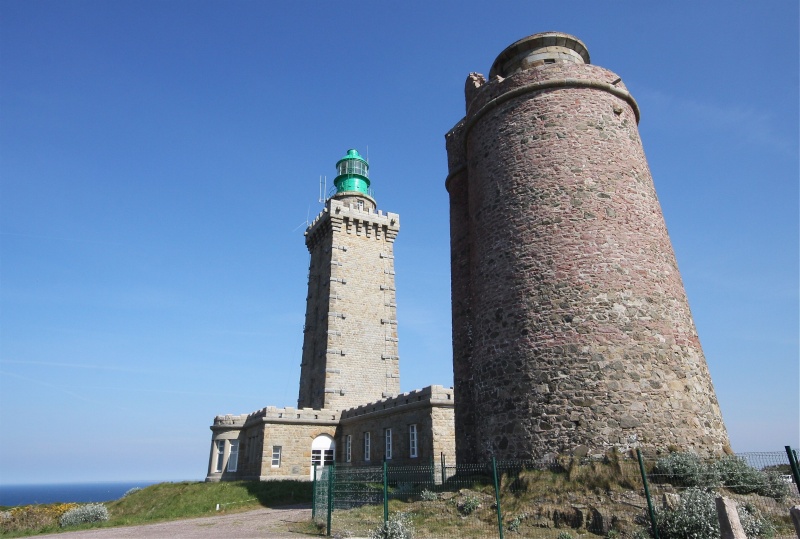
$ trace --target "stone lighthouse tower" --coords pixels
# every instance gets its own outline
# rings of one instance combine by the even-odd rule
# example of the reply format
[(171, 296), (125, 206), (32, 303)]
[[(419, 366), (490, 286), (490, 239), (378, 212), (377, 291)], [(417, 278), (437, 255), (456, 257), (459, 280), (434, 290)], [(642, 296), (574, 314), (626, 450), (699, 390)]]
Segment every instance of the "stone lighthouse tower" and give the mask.
[(371, 194), (368, 164), (354, 148), (336, 163), (335, 194), (326, 202), (325, 209), (306, 230), (306, 245), (310, 253), (307, 302), (298, 408), (342, 410), (399, 394), (400, 386), (395, 291), (393, 244), (399, 230), (399, 215), (378, 210)]
[(705, 453), (722, 451), (729, 443), (638, 132), (639, 107), (617, 74), (589, 63), (589, 51), (579, 39), (563, 33), (549, 32), (529, 36), (509, 46), (495, 59), (487, 82), (482, 75), (471, 73), (466, 80), (466, 116), (446, 135), (449, 169), (446, 185), (450, 196), (454, 363), (457, 456), (460, 462), (477, 462), (492, 454), (500, 458), (530, 458), (552, 453), (602, 453), (610, 448), (677, 446)]

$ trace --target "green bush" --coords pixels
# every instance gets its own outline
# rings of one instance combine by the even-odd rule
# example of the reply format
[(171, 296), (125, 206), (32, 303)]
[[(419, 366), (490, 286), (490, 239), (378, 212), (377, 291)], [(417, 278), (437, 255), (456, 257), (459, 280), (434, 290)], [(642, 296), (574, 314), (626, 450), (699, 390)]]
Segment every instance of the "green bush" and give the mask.
[(725, 456), (713, 461), (704, 461), (698, 456), (692, 453), (672, 453), (656, 462), (654, 469), (655, 478), (680, 486), (709, 488), (720, 486), (739, 494), (757, 494), (781, 500), (789, 495), (789, 488), (780, 474), (774, 471), (761, 471), (750, 466), (741, 458), (734, 455)]
[(60, 527), (67, 527), (85, 523), (105, 521), (109, 520), (109, 514), (105, 505), (97, 503), (91, 503), (71, 509), (63, 514), (59, 520)]
[(509, 531), (516, 532), (520, 527), (523, 521), (528, 518), (528, 514), (523, 512), (510, 520), (506, 526)]
[(573, 539), (573, 537), (569, 532), (563, 531), (557, 535), (557, 539)]
[(763, 496), (773, 498), (779, 501), (783, 500), (790, 495), (790, 489), (789, 485), (784, 479), (783, 475), (775, 471), (762, 472), (765, 480), (757, 493)]
[(765, 482), (765, 474), (751, 467), (742, 459), (733, 455), (729, 455), (721, 458), (712, 464), (714, 470), (722, 485), (733, 492), (741, 494), (749, 494), (757, 491)]
[(672, 453), (656, 461), (654, 473), (662, 476), (668, 482), (686, 487), (707, 486), (711, 482), (717, 482), (714, 476), (700, 457), (692, 453)]
[(459, 512), (466, 516), (470, 514), (480, 507), (480, 500), (476, 496), (470, 495), (466, 495), (462, 502), (458, 502), (457, 507)]

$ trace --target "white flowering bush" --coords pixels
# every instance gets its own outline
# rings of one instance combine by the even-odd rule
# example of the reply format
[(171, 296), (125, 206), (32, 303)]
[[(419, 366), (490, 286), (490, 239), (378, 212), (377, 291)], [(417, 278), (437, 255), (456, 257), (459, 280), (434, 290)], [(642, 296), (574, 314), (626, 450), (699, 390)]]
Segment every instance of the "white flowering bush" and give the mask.
[[(673, 510), (666, 509), (656, 513), (656, 522), (660, 539), (718, 539), (720, 535), (720, 530), (714, 494), (698, 488), (690, 488), (682, 493), (679, 506)], [(774, 536), (775, 530), (771, 523), (761, 515), (757, 509), (748, 505), (738, 505), (737, 510), (742, 525), (748, 538), (768, 538)]]
[(128, 490), (122, 495), (122, 498), (128, 497), (129, 495), (133, 494), (142, 490), (142, 488), (140, 487), (133, 487)]
[(370, 539), (413, 539), (415, 532), (411, 518), (408, 513), (398, 512), (389, 516), (389, 520), (381, 526), (371, 531), (369, 535)]
[(656, 522), (660, 539), (718, 539), (720, 532), (714, 500), (714, 496), (709, 492), (696, 488), (691, 488), (682, 493), (679, 507), (672, 510), (663, 510), (656, 513)]
[(767, 519), (763, 517), (758, 509), (749, 504), (737, 505), (737, 512), (739, 516), (741, 525), (747, 537), (758, 537), (769, 538), (773, 537), (777, 531), (772, 523)]
[(59, 525), (62, 527), (67, 527), (85, 523), (105, 521), (109, 520), (109, 514), (105, 505), (97, 503), (91, 503), (71, 509), (64, 513), (59, 519)]
[(425, 489), (420, 492), (420, 497), (422, 501), (434, 501), (438, 500), (438, 494), (435, 492)]

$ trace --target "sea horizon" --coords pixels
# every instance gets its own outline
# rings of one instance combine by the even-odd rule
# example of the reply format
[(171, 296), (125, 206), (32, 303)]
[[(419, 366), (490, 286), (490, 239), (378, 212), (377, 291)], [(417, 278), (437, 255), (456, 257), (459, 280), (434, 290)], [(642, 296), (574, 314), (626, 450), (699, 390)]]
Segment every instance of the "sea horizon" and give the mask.
[(61, 503), (84, 503), (112, 501), (121, 498), (129, 489), (137, 487), (141, 488), (160, 483), (167, 483), (189, 481), (202, 481), (202, 479), (182, 479), (180, 480), (144, 480), (43, 483), (0, 484), (0, 506), (10, 507), (23, 505)]

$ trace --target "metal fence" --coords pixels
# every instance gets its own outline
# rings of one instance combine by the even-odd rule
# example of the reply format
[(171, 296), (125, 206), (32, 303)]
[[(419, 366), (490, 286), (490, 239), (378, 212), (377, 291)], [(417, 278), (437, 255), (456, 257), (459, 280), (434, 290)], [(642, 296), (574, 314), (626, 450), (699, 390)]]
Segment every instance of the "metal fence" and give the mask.
[[(326, 535), (342, 537), (368, 537), (380, 529), (394, 528), (393, 535), (385, 531), (383, 537), (413, 537), (417, 539), (470, 538), (524, 538), (562, 539), (583, 537), (680, 539), (687, 537), (719, 537), (714, 498), (721, 495), (737, 502), (741, 519), (749, 537), (794, 537), (788, 509), (800, 503), (796, 480), (792, 478), (791, 452), (744, 454), (705, 460), (687, 453), (638, 456), (612, 453), (601, 459), (566, 457), (540, 461), (490, 461), (479, 464), (448, 464), (443, 460), (418, 466), (382, 465), (366, 467), (338, 465), (315, 469), (313, 520)], [(413, 528), (413, 535), (396, 534), (397, 530)], [(700, 531), (689, 528), (696, 523)]]

